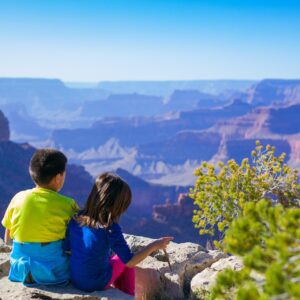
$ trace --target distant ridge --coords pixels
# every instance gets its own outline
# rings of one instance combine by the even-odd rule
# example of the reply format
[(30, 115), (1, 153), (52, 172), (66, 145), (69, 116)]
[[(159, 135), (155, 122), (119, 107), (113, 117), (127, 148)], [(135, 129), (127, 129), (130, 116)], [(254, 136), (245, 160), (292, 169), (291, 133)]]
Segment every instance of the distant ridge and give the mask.
[(36, 87), (47, 86), (65, 87), (64, 83), (59, 79), (54, 79), (34, 78), (0, 78), (0, 85), (1, 87), (6, 86), (19, 86), (17, 87), (23, 86), (25, 87), (32, 86)]
[(72, 88), (76, 88), (83, 89), (88, 88), (86, 89), (93, 88), (97, 88), (98, 84), (98, 82), (70, 82), (64, 81), (64, 83), (67, 87)]
[(114, 93), (132, 93), (134, 92), (147, 95), (162, 96), (167, 96), (175, 90), (197, 90), (204, 93), (215, 94), (219, 94), (224, 92), (228, 90), (236, 90), (243, 91), (259, 81), (252, 80), (180, 80), (176, 81), (101, 81), (98, 86), (99, 88), (110, 91)]

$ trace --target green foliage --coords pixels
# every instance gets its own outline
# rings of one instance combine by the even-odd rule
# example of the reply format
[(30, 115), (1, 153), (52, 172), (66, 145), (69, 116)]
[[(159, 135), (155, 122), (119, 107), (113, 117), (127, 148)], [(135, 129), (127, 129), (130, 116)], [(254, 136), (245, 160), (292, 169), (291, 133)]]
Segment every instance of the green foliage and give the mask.
[(231, 159), (227, 164), (220, 163), (218, 168), (204, 161), (196, 171), (197, 181), (191, 195), (199, 209), (194, 211), (193, 221), (201, 233), (215, 234), (215, 228), (225, 236), (220, 245), (227, 252), (242, 257), (244, 265), (243, 270), (237, 271), (228, 269), (218, 275), (216, 285), (203, 299), (271, 300), (300, 299), (300, 186), (297, 172), (284, 163), (285, 155), (275, 156), (275, 149), (268, 145), (264, 149), (258, 141), (256, 147), (252, 154), (252, 164), (245, 158), (240, 165)]
[(194, 293), (194, 295), (192, 299), (209, 300), (211, 300), (211, 292), (206, 290), (207, 289), (197, 289)]
[(248, 159), (244, 159), (240, 165), (233, 160), (228, 161), (227, 164), (220, 163), (218, 168), (204, 161), (201, 165), (195, 172), (197, 179), (195, 186), (190, 195), (194, 200), (195, 204), (199, 206), (199, 210), (194, 210), (193, 222), (195, 223), (195, 227), (200, 229), (200, 234), (208, 233), (214, 235), (217, 226), (219, 232), (224, 232), (233, 221), (242, 214), (244, 208), (247, 203), (256, 203), (263, 198), (270, 201), (274, 204), (281, 203), (284, 207), (299, 206), (300, 202), (300, 188), (297, 171), (292, 169), (284, 163), (285, 156), (284, 152), (278, 157), (274, 155), (275, 149), (268, 144), (265, 148), (257, 141), (256, 148), (252, 152), (252, 164), (249, 163)]
[(212, 289), (211, 299), (263, 300), (270, 299), (288, 299), (292, 300), (300, 299), (300, 207), (289, 207), (287, 208), (280, 204), (274, 206), (270, 200), (262, 200), (256, 203), (252, 202), (245, 205), (242, 215), (233, 221), (226, 233), (224, 240), (225, 250), (233, 254), (238, 255), (243, 257), (244, 267), (241, 271), (226, 270), (218, 275), (216, 286)]

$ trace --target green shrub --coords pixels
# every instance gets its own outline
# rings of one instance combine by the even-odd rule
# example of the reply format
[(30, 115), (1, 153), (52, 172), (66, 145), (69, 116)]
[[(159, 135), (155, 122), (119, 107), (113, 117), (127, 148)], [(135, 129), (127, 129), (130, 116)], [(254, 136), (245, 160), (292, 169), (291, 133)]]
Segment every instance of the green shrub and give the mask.
[(200, 228), (200, 234), (207, 233), (214, 235), (216, 227), (221, 234), (222, 244), (218, 244), (228, 253), (242, 257), (244, 265), (243, 270), (237, 271), (228, 269), (218, 274), (216, 284), (212, 290), (206, 295), (205, 299), (269, 300), (293, 300), (300, 299), (300, 188), (297, 171), (284, 164), (285, 155), (281, 154), (278, 158), (274, 155), (275, 149), (268, 145), (264, 149), (258, 141), (256, 148), (252, 153), (252, 164), (245, 158), (240, 165), (233, 160), (228, 161), (226, 165), (220, 163), (218, 171), (212, 164), (204, 162), (196, 171), (197, 181), (191, 195), (199, 209), (194, 211), (193, 221), (196, 227)]
[(226, 299), (227, 295), (234, 290), (235, 297), (230, 299), (246, 300), (267, 299), (300, 299), (300, 207), (292, 207), (286, 208), (280, 204), (274, 206), (270, 201), (262, 200), (257, 203), (247, 203), (241, 216), (234, 220), (227, 231), (224, 240), (225, 250), (230, 253), (243, 257), (244, 267), (241, 271), (226, 270), (218, 275), (216, 286), (212, 289), (212, 299)]
[(234, 160), (227, 161), (227, 164), (220, 163), (216, 169), (214, 165), (203, 162), (195, 172), (197, 179), (194, 189), (192, 189), (190, 195), (194, 200), (195, 204), (199, 206), (199, 210), (194, 211), (193, 221), (196, 227), (200, 229), (200, 234), (204, 234), (208, 233), (214, 236), (216, 227), (221, 234), (229, 225), (233, 220), (240, 216), (246, 203), (252, 202), (256, 203), (260, 200), (265, 199), (270, 200), (274, 204), (280, 203), (285, 207), (296, 206), (300, 204), (300, 188), (297, 171), (292, 169), (284, 163), (285, 157), (284, 152), (278, 157), (274, 155), (275, 149), (268, 145), (264, 149), (262, 145), (257, 141), (256, 149), (252, 153), (252, 161), (251, 165), (246, 157), (239, 166)]

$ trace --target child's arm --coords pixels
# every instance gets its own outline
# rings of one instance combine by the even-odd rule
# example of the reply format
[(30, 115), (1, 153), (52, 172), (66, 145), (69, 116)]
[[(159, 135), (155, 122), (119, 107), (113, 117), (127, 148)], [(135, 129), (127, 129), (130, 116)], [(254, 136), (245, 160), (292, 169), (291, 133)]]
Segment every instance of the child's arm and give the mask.
[(153, 252), (159, 249), (165, 249), (171, 240), (173, 240), (173, 237), (164, 237), (154, 241), (147, 246), (143, 249), (133, 254), (130, 249), (122, 233), (121, 227), (115, 222), (108, 230), (108, 238), (111, 249), (117, 254), (124, 264), (125, 264), (129, 267), (133, 267), (143, 260)]
[(130, 261), (126, 264), (129, 267), (133, 267), (140, 263), (142, 261), (148, 256), (155, 251), (159, 249), (166, 249), (167, 246), (172, 239), (173, 241), (173, 237), (163, 237), (151, 243), (147, 246), (141, 250), (134, 254), (134, 255)]
[(17, 193), (13, 198), (7, 208), (1, 223), (5, 229), (5, 231), (4, 240), (7, 245), (11, 245), (12, 244), (12, 240), (10, 236), (12, 225), (12, 221), (14, 209), (14, 203), (17, 198), (18, 195), (22, 193)]
[(12, 239), (11, 241), (10, 234), (10, 230), (8, 229), (6, 229), (5, 232), (4, 240), (7, 245), (11, 245)]

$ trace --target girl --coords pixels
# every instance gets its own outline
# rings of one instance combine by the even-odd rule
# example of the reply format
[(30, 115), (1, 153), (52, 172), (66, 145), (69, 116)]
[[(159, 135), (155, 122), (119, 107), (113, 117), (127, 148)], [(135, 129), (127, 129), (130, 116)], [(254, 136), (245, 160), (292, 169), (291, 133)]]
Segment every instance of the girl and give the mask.
[[(111, 285), (131, 295), (134, 295), (135, 285), (135, 278), (134, 267), (154, 251), (165, 248), (173, 238), (171, 237), (164, 237), (153, 242), (137, 253), (133, 254), (129, 248), (124, 238), (120, 227), (118, 223), (120, 217), (127, 209), (131, 202), (131, 191), (127, 183), (122, 180), (119, 176), (108, 173), (104, 173), (98, 177), (87, 200), (85, 207), (82, 212), (72, 219), (69, 224), (68, 231), (70, 241), (71, 259), (71, 279), (74, 286), (80, 289), (88, 292), (107, 289)], [(110, 256), (111, 249), (116, 255)]]

